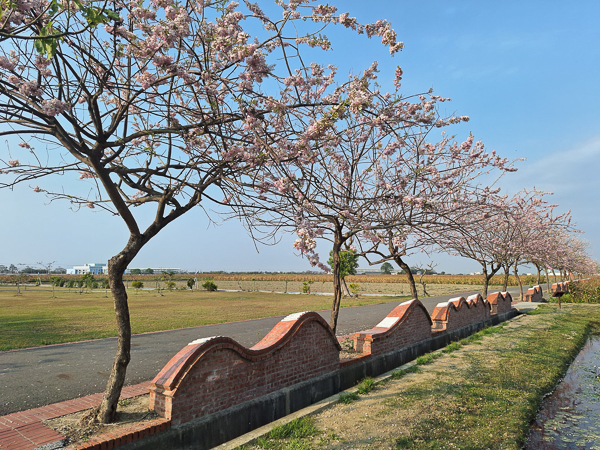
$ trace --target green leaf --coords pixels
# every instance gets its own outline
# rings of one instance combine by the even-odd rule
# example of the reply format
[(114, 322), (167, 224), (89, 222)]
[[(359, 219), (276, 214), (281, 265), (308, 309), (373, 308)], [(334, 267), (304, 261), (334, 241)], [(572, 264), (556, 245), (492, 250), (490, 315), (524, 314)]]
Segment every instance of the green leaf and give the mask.
[(45, 53), (45, 49), (42, 39), (36, 39), (34, 42), (34, 46), (37, 52), (44, 56)]
[(119, 14), (114, 11), (105, 9), (104, 11), (107, 16), (111, 19), (117, 21), (121, 20)]

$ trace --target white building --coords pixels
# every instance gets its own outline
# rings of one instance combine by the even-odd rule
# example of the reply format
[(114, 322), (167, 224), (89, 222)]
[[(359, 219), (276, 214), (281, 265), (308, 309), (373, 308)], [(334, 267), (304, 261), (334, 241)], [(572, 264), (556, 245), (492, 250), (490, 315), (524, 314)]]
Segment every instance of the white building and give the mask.
[(67, 274), (77, 275), (81, 275), (85, 274), (90, 273), (94, 275), (100, 275), (107, 274), (107, 265), (100, 263), (91, 263), (78, 266), (73, 266), (73, 268), (67, 270)]

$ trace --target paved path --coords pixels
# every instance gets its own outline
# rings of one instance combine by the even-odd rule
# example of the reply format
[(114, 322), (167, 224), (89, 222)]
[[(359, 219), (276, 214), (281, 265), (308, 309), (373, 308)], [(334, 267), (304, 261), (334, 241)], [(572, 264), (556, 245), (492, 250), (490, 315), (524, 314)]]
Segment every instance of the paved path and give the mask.
[[(15, 412), (38, 407), (100, 392), (104, 390), (116, 348), (116, 338), (104, 339), (5, 352), (0, 352), (0, 416)], [(131, 385), (151, 380), (173, 355), (190, 342), (200, 338), (221, 335), (230, 337), (247, 347), (252, 346), (265, 336), (282, 317), (269, 318), (189, 328), (137, 335), (132, 338), (132, 358), (128, 368), (126, 384)], [(386, 303), (341, 309), (337, 334), (341, 336), (371, 328), (384, 318), (399, 302)], [(438, 303), (460, 295), (448, 295), (421, 299), (430, 313)], [(319, 311), (328, 322), (330, 311)], [(508, 290), (515, 296), (519, 288), (512, 288)], [(469, 295), (474, 292), (468, 292), (461, 295)]]
[[(43, 446), (43, 448), (63, 448), (61, 444), (65, 437), (44, 425), (43, 421), (88, 409), (100, 403), (103, 394), (99, 393), (23, 411), (0, 417), (0, 450), (33, 450)], [(133, 425), (124, 430), (119, 430), (119, 433), (126, 436), (125, 442), (132, 442), (135, 433), (139, 438), (139, 433), (151, 429), (165, 429), (164, 424), (170, 426), (170, 421), (162, 417)], [(149, 382), (126, 387), (122, 390), (120, 398), (125, 399), (148, 393)], [(84, 443), (94, 445), (93, 438)]]

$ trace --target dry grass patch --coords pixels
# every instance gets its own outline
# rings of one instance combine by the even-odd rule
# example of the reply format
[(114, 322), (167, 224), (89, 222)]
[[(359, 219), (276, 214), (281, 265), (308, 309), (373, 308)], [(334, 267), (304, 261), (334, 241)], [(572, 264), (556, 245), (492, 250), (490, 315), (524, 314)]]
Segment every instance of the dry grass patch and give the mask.
[(407, 373), (376, 386), (372, 392), (346, 404), (340, 404), (314, 416), (314, 424), (320, 433), (304, 439), (295, 447), (278, 446), (262, 448), (345, 449), (520, 449), (526, 438), (530, 424), (544, 395), (552, 390), (585, 341), (591, 329), (600, 327), (600, 306), (563, 307), (562, 311), (550, 306), (501, 326), (482, 330), (441, 356), (419, 365), (417, 373)]
[(65, 436), (67, 445), (86, 441), (93, 436), (107, 433), (130, 425), (134, 423), (140, 423), (158, 417), (154, 411), (148, 409), (149, 395), (143, 395), (127, 399), (120, 400), (117, 409), (118, 413), (116, 422), (109, 424), (100, 424), (96, 423), (92, 424), (82, 425), (82, 419), (88, 415), (92, 410), (86, 410), (52, 419), (47, 420), (43, 422), (48, 427)]

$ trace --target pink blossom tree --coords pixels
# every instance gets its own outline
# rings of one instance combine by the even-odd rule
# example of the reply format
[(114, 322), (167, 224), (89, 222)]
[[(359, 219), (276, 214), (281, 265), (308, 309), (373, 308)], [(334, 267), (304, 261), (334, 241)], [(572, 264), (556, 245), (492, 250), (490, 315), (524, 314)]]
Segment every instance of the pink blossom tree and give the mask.
[[(117, 353), (102, 402), (94, 417), (101, 422), (112, 422), (130, 358), (131, 331), (127, 295), (122, 276), (127, 266), (152, 237), (203, 201), (227, 204), (240, 188), (239, 178), (252, 179), (252, 173), (272, 158), (296, 158), (321, 125), (338, 119), (331, 113), (343, 103), (360, 108), (362, 91), (352, 84), (335, 86), (335, 66), (304, 65), (301, 55), (302, 47), (331, 48), (328, 39), (320, 33), (328, 25), (337, 24), (370, 37), (378, 36), (393, 54), (402, 48), (388, 22), (381, 21), (363, 26), (346, 13), (338, 13), (334, 6), (318, 5), (309, 0), (277, 1), (278, 18), (268, 17), (257, 4), (216, 1), (176, 3), (172, 0), (156, 0), (149, 2), (68, 3), (16, 2), (1, 17), (0, 82), (0, 136), (20, 140), (18, 146), (5, 148), (0, 157), (1, 187), (10, 188), (19, 183), (37, 183), (32, 189), (56, 199), (66, 199), (76, 207), (101, 208), (121, 217), (130, 234), (123, 250), (109, 260), (108, 272), (118, 325)], [(54, 174), (82, 179), (80, 191), (56, 192), (44, 187), (43, 178)], [(154, 218), (145, 223), (133, 208), (154, 208)], [(276, 144), (278, 153), (269, 151)]]
[[(298, 237), (293, 246), (310, 260), (311, 264), (333, 273), (334, 295), (330, 324), (335, 332), (342, 295), (342, 283), (340, 277), (340, 253), (345, 250), (356, 250), (361, 246), (360, 254), (372, 251), (359, 244), (364, 241), (380, 243), (389, 235), (395, 236), (398, 230), (420, 224), (423, 229), (452, 209), (452, 199), (461, 196), (455, 191), (488, 165), (504, 170), (512, 170), (506, 160), (484, 150), (482, 144), (470, 137), (460, 144), (444, 136), (434, 144), (428, 137), (435, 129), (466, 120), (464, 116), (444, 118), (437, 113), (437, 104), (447, 100), (431, 93), (405, 97), (399, 92), (402, 71), (397, 70), (395, 76), (396, 91), (383, 94), (370, 86), (376, 78), (376, 65), (358, 76), (352, 77), (347, 85), (352, 87), (342, 102), (321, 120), (310, 123), (308, 127), (312, 132), (300, 153), (294, 159), (272, 158), (261, 169), (253, 200), (237, 200), (241, 207), (238, 215), (249, 220), (250, 227), (269, 233), (280, 228), (295, 229)], [(330, 269), (321, 263), (316, 249), (318, 237), (332, 243), (332, 264)], [(279, 148), (274, 144), (270, 152), (277, 153)], [(252, 214), (245, 205), (251, 205)], [(334, 121), (331, 117), (343, 119)]]
[(404, 139), (405, 149), (401, 159), (403, 164), (394, 163), (394, 171), (389, 173), (388, 185), (402, 179), (394, 197), (387, 198), (385, 204), (378, 210), (379, 222), (389, 224), (390, 228), (362, 233), (360, 242), (361, 254), (372, 264), (379, 264), (384, 261), (393, 260), (406, 272), (413, 297), (418, 298), (415, 280), (408, 265), (402, 258), (412, 253), (438, 251), (453, 236), (467, 235), (490, 215), (485, 208), (486, 202), (494, 197), (495, 191), (480, 185), (480, 177), (493, 171), (508, 172), (516, 170), (507, 160), (497, 156), (494, 151), (487, 153), (482, 142), (475, 142), (473, 135), (460, 144), (445, 136), (439, 142), (430, 142), (430, 132)]

